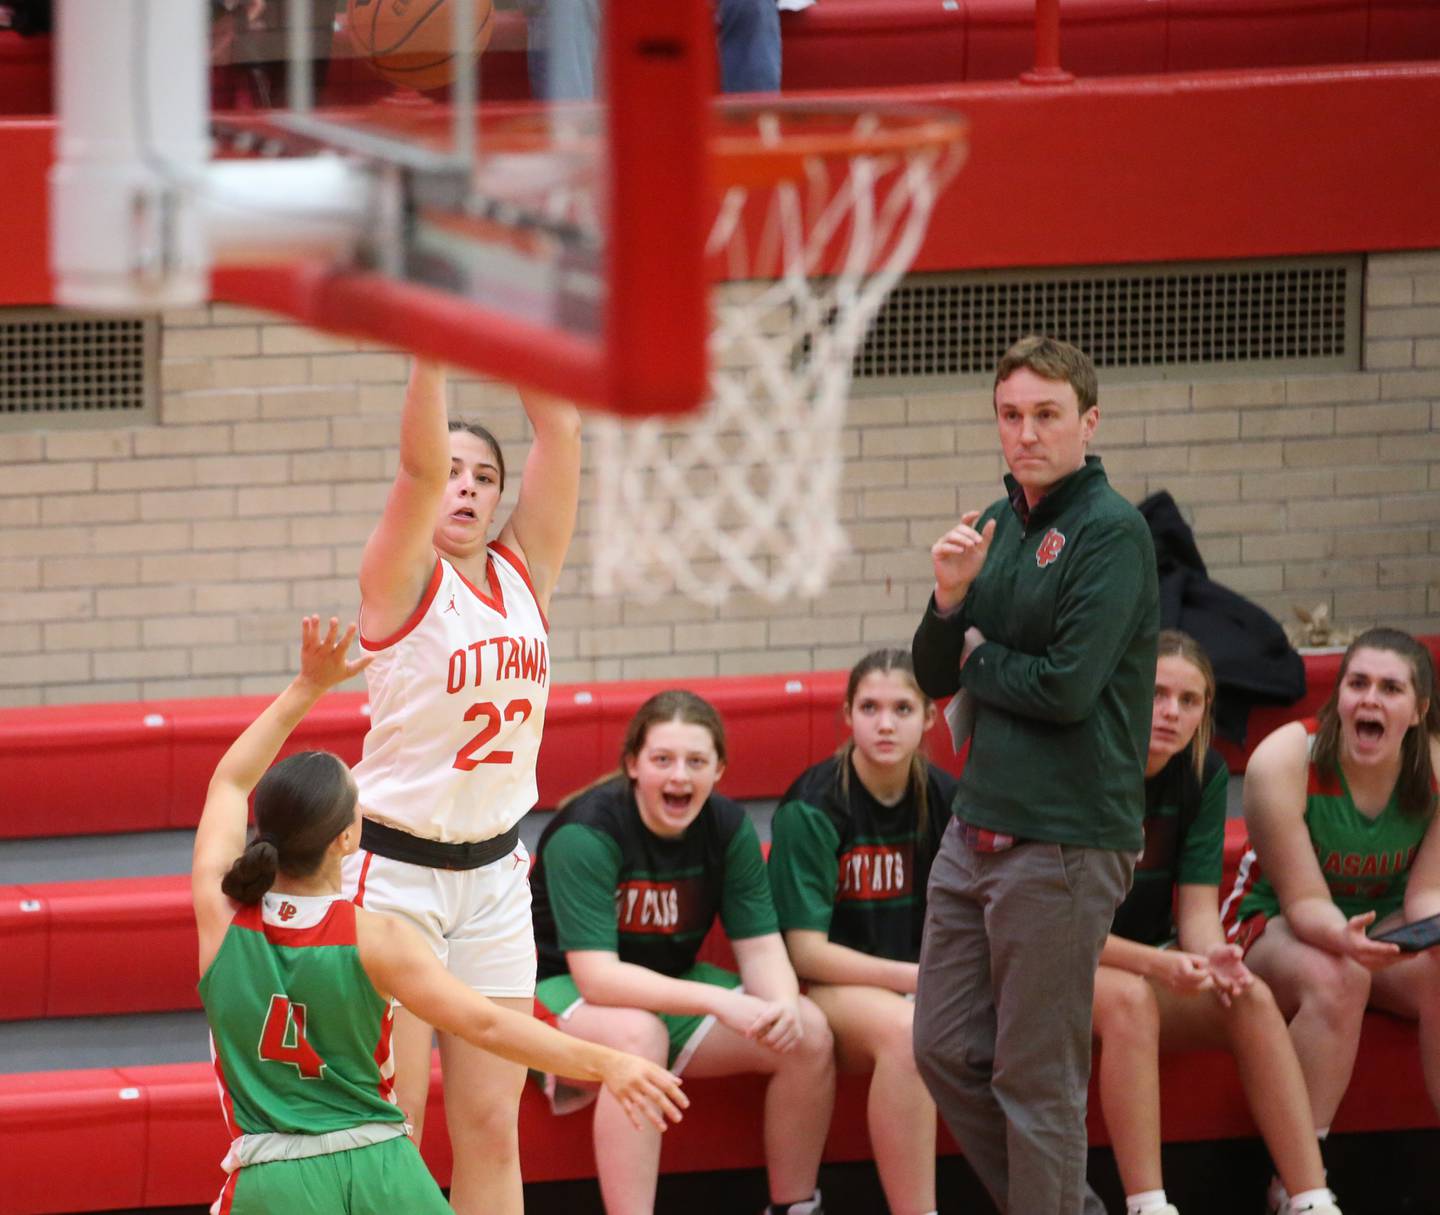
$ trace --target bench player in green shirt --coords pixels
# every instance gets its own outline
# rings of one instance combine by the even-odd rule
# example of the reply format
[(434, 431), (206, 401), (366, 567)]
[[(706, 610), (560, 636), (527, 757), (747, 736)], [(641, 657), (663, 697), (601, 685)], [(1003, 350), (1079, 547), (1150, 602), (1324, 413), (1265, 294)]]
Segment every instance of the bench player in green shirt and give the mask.
[(1312, 1132), (1305, 1082), (1272, 992), (1245, 967), (1238, 946), (1226, 943), (1218, 911), (1229, 775), (1223, 760), (1209, 745), (1216, 684), (1209, 658), (1191, 637), (1174, 629), (1160, 632), (1145, 786), (1144, 848), (1130, 893), (1121, 904), (1101, 952), (1093, 1006), (1093, 1029), (1101, 1047), (1098, 1065), (1100, 1101), (1126, 1196), (1126, 1215), (1178, 1215), (1162, 1189), (1159, 1066), (1160, 1052), (1218, 1047), (1233, 1052), (1250, 1107), (1281, 1178), (1291, 1191), (1293, 1215), (1341, 1215), (1326, 1184), (1318, 1146)]
[[(640, 706), (626, 730), (619, 772), (568, 799), (540, 839), (532, 881), (533, 910), (538, 957), (537, 1001), (565, 1031), (589, 1040), (624, 1046), (693, 1077), (756, 1073), (767, 1075), (763, 1131), (772, 1215), (821, 1215), (816, 1179), (834, 1100), (833, 1041), (823, 1013), (800, 992), (777, 927), (757, 835), (742, 806), (712, 791), (725, 768), (725, 729), (713, 706), (693, 693), (678, 689), (657, 693)], [(624, 1117), (608, 1094), (601, 1093), (593, 1121), (595, 1155), (607, 1215), (647, 1215), (655, 1209), (660, 1136)], [(718, 914), (734, 950), (740, 975), (698, 959), (700, 947)], [(551, 1086), (557, 1110), (573, 1105)]]
[(841, 1071), (868, 1074), (867, 1125), (881, 1183), (891, 1215), (932, 1215), (936, 1208), (935, 1171), (936, 1110), (916, 1067), (912, 1045), (913, 994), (916, 986), (928, 873), (949, 816), (957, 782), (927, 761), (920, 747), (935, 718), (935, 706), (916, 685), (909, 651), (883, 648), (866, 655), (850, 672), (843, 706), (849, 736), (836, 754), (803, 772), (785, 793), (772, 821), (772, 847), (767, 869), (782, 931), (798, 976), (809, 982), (808, 995), (829, 1018)]
[[(1370, 1005), (1420, 1023), (1421, 1064), (1430, 1101), (1440, 1110), (1440, 948), (1402, 955), (1396, 945), (1371, 939), (1371, 933), (1440, 913), (1440, 820), (1437, 816), (1436, 772), (1440, 770), (1440, 708), (1435, 699), (1434, 663), (1425, 647), (1399, 629), (1373, 628), (1355, 638), (1343, 657), (1335, 689), (1315, 720), (1285, 724), (1260, 743), (1247, 767), (1243, 800), (1252, 848), (1242, 860), (1235, 889), (1225, 903), (1231, 937), (1245, 948), (1247, 965), (1269, 983), (1286, 1017), (1308, 1088), (1315, 1128), (1323, 1139), (1351, 1078), (1365, 1009)], [(1285, 1199), (1277, 1191), (1271, 1206), (1285, 1212)]]
[[(211, 1030), (214, 1064), (232, 1144), (223, 1164), (229, 1175), (215, 1208), (219, 1215), (345, 1215), (444, 1215), (450, 1208), (420, 1157), (394, 1097), (390, 1048), (394, 996), (429, 1022), (509, 1060), (604, 1085), (627, 1116), (660, 1131), (687, 1103), (673, 1075), (643, 1059), (570, 1037), (481, 997), (445, 971), (412, 926), (359, 908), (340, 897), (342, 860), (359, 846), (356, 786), (345, 764), (329, 753), (303, 752), (269, 767), (288, 735), (325, 691), (362, 670), (370, 659), (346, 660), (355, 625), (342, 635), (334, 618), (323, 635), (318, 616), (302, 620), (301, 673), (225, 753), (212, 778), (195, 842), (191, 882), (199, 939), (200, 992)], [(246, 845), (247, 800), (253, 789), (258, 834)]]

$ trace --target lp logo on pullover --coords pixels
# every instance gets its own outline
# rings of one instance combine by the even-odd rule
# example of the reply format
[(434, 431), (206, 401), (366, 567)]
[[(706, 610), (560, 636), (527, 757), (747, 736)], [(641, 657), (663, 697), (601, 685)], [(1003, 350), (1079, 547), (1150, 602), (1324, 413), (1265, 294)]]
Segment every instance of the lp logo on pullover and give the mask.
[(1065, 536), (1053, 527), (1044, 536), (1037, 548), (1035, 558), (1038, 567), (1043, 569), (1056, 560), (1060, 554), (1066, 542)]

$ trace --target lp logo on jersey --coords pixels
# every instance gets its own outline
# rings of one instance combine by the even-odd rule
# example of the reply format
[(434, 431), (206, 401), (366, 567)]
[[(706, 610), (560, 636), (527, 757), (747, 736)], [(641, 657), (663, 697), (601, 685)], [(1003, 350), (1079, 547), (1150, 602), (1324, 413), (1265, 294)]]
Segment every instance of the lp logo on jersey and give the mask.
[(1035, 557), (1038, 567), (1043, 569), (1056, 560), (1060, 554), (1066, 542), (1066, 538), (1056, 528), (1051, 528), (1044, 536), (1037, 548)]
[(287, 901), (282, 902), (278, 910), (278, 917), (283, 922), (287, 922), (292, 919), (297, 913), (297, 908), (292, 904)]

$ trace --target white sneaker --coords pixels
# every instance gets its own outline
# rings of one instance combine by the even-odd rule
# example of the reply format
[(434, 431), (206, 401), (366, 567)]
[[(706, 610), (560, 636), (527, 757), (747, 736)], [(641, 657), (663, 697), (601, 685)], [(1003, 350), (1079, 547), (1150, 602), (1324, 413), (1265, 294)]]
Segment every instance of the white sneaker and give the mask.
[(1288, 1215), (1289, 1207), (1289, 1197), (1278, 1177), (1273, 1177), (1268, 1187), (1266, 1201), (1266, 1215)]
[[(789, 1215), (824, 1215), (821, 1191), (816, 1189), (810, 1199), (789, 1205)], [(767, 1215), (769, 1209), (768, 1205), (762, 1215)]]
[(1292, 1203), (1287, 1203), (1283, 1215), (1341, 1215), (1340, 1208), (1336, 1205), (1333, 1194), (1328, 1201), (1323, 1201), (1307, 1203), (1304, 1207), (1297, 1207)]

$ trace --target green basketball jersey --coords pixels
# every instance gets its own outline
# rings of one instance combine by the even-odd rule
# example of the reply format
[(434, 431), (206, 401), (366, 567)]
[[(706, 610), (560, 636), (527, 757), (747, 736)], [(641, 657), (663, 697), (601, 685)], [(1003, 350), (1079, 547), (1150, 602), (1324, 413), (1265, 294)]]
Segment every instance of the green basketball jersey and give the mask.
[(360, 962), (356, 938), (356, 908), (346, 899), (269, 894), (262, 903), (238, 910), (216, 956), (198, 985), (210, 1026), (215, 1069), (231, 1136), (266, 1133), (317, 1134), (378, 1122), (402, 1122), (405, 1117), (392, 1096), (391, 1007), (374, 989)]
[(767, 869), (781, 930), (800, 929), (826, 933), (829, 940), (872, 956), (909, 962), (918, 961), (925, 910), (925, 895), (930, 867), (949, 819), (957, 785), (953, 777), (930, 764), (926, 768), (925, 824), (921, 827), (919, 802), (911, 788), (893, 807), (882, 804), (865, 787), (847, 756), (844, 785), (840, 757), (834, 755), (802, 773), (784, 794), (772, 820), (772, 846)]
[[(1429, 816), (1412, 817), (1402, 814), (1393, 795), (1379, 815), (1370, 818), (1356, 810), (1342, 772), (1337, 769), (1322, 769), (1310, 762), (1304, 818), (1322, 872), (1334, 902), (1348, 918), (1374, 909), (1379, 920), (1399, 909), (1403, 904), (1410, 868), (1429, 824)], [(1251, 847), (1242, 860), (1236, 889), (1227, 905), (1239, 895), (1236, 921), (1242, 922), (1259, 912), (1271, 917), (1281, 912), (1273, 885), (1262, 872)], [(1305, 724), (1312, 745), (1318, 723), (1309, 719)]]

